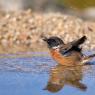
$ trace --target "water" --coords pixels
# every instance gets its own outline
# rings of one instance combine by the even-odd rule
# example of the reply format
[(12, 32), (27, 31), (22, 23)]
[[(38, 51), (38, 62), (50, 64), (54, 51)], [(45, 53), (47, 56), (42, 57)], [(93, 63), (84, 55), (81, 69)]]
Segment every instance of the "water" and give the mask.
[[(62, 68), (62, 70), (56, 67), (56, 65), (55, 61), (53, 61), (51, 57), (46, 53), (29, 53), (25, 54), (14, 54), (0, 55), (0, 95), (55, 95), (53, 94), (58, 95), (94, 95), (95, 93), (95, 79), (94, 75), (95, 71), (93, 70), (95, 69), (94, 62), (94, 58), (92, 61), (93, 65), (89, 66), (86, 68), (84, 67), (85, 69), (82, 77), (80, 74), (76, 74), (77, 78), (79, 77), (80, 82), (84, 84), (87, 88), (88, 89), (83, 90), (73, 86), (74, 85), (70, 85), (71, 81), (67, 81), (70, 83), (66, 83), (68, 78), (65, 75), (67, 72), (66, 70), (64, 75), (64, 72), (62, 71), (64, 67), (60, 67)], [(50, 80), (50, 77), (52, 77), (53, 72), (52, 70), (51, 72), (51, 67), (53, 71), (56, 68), (59, 70), (56, 75), (54, 75), (57, 79), (57, 75), (58, 75), (58, 79), (61, 80), (64, 80), (65, 82), (63, 87), (58, 91), (54, 93), (51, 92), (47, 90), (44, 90)], [(71, 74), (67, 76), (73, 79), (74, 79), (74, 76), (70, 76), (73, 74), (69, 73)], [(64, 76), (64, 79), (62, 79), (62, 77), (60, 77), (60, 73), (61, 73), (61, 76)], [(58, 80), (55, 80), (52, 82), (56, 81)], [(78, 70), (77, 71), (78, 73)], [(76, 78), (75, 79), (76, 81)], [(56, 85), (55, 86), (56, 88)]]

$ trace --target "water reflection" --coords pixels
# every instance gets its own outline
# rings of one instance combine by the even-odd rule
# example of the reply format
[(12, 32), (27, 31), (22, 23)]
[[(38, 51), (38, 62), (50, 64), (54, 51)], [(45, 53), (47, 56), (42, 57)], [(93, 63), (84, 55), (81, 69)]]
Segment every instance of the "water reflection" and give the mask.
[[(57, 92), (61, 90), (65, 85), (69, 85), (77, 88), (83, 91), (86, 91), (87, 87), (86, 84), (82, 83), (82, 80), (85, 74), (87, 73), (91, 71), (91, 66), (93, 65), (83, 65), (71, 66), (67, 66), (57, 65), (56, 67), (52, 68), (51, 69), (48, 83), (46, 87), (44, 89), (49, 91), (52, 92)], [(85, 71), (86, 73), (84, 74)]]
[[(43, 95), (47, 95), (47, 91), (45, 91), (48, 90), (50, 92), (56, 92), (60, 91), (57, 95), (59, 95), (59, 93), (61, 93), (60, 89), (64, 89), (64, 93), (70, 93), (67, 91), (69, 90), (70, 91), (74, 90), (73, 88), (69, 89), (68, 86), (74, 86), (72, 87), (80, 89), (81, 93), (83, 92), (81, 91), (86, 91), (86, 94), (89, 95), (87, 91), (90, 89), (91, 93), (92, 93), (94, 87), (89, 87), (88, 83), (89, 85), (94, 84), (92, 78), (94, 77), (95, 80), (95, 59), (91, 61), (93, 62), (86, 65), (79, 66), (68, 66), (56, 65), (55, 61), (51, 60), (53, 59), (45, 53), (42, 54), (44, 56), (37, 56), (38, 52), (37, 54), (29, 53), (27, 55), (26, 53), (24, 57), (24, 54), (18, 55), (13, 55), (13, 54), (1, 56), (0, 61), (0, 71), (1, 75), (0, 80), (1, 89), (5, 87), (6, 88), (7, 87), (7, 90), (11, 89), (10, 93), (11, 92), (15, 93), (14, 92), (18, 91), (22, 93), (25, 91), (28, 93), (30, 90), (30, 94), (28, 95), (31, 95), (31, 88), (33, 92), (33, 94), (36, 93), (35, 95), (38, 95), (36, 94)], [(1, 90), (0, 93), (2, 92), (6, 92), (5, 90)], [(19, 80), (20, 82), (17, 87), (17, 83)], [(75, 88), (75, 90), (77, 94), (78, 93), (80, 92), (77, 91)], [(89, 82), (89, 77), (91, 77), (90, 81)], [(16, 84), (12, 84), (12, 86), (11, 87), (11, 83), (14, 83)], [(20, 86), (22, 85), (25, 85), (25, 87)], [(67, 88), (64, 86), (68, 85)], [(49, 76), (49, 81), (48, 78), (48, 74)], [(6, 85), (7, 82), (8, 86), (8, 87)], [(74, 95), (74, 93), (71, 93), (69, 94), (73, 94)], [(84, 95), (84, 94), (85, 93), (81, 94)], [(8, 81), (11, 80), (10, 82)], [(29, 83), (28, 85), (26, 84)], [(34, 86), (37, 85), (39, 86)], [(22, 88), (17, 88), (20, 87)], [(46, 89), (46, 90), (45, 90), (42, 89)], [(6, 95), (8, 94), (3, 94)], [(27, 94), (22, 94), (25, 95)], [(38, 53), (40, 54), (42, 53)], [(48, 80), (48, 84), (47, 82)], [(40, 94), (38, 93), (42, 93)], [(1, 93), (0, 95), (2, 95)], [(34, 55), (36, 56), (33, 56)], [(17, 80), (14, 80), (15, 79)]]

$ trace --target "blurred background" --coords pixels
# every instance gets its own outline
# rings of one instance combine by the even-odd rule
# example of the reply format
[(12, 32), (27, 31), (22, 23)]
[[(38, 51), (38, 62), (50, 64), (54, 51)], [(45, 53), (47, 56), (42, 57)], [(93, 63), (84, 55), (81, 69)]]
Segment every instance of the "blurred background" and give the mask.
[[(86, 35), (88, 39), (84, 46), (84, 49), (95, 49), (95, 21), (95, 0), (0, 0), (0, 52), (4, 51), (4, 53), (8, 52), (27, 51), (41, 51), (44, 44), (41, 37), (44, 35), (48, 37), (51, 36), (58, 36), (62, 38), (66, 43), (78, 38), (83, 37), (81, 36)], [(46, 47), (42, 50), (44, 51), (48, 48)], [(42, 48), (38, 48), (38, 44), (40, 47)], [(12, 48), (10, 49), (6, 48), (8, 47)], [(82, 19), (79, 18), (81, 17)]]
[(30, 8), (35, 11), (43, 12), (47, 11), (45, 12), (50, 11), (59, 11), (72, 14), (75, 14), (82, 17), (89, 18), (95, 18), (95, 0), (0, 0), (0, 9), (4, 11), (18, 11), (28, 9)]

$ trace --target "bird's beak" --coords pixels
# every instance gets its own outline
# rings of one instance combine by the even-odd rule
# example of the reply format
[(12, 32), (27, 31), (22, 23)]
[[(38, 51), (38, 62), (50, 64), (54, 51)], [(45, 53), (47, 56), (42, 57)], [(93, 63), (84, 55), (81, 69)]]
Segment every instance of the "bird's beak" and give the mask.
[(47, 38), (43, 38), (43, 41), (47, 41)]
[(48, 38), (44, 36), (43, 35), (42, 40), (46, 42), (48, 39)]
[(48, 39), (46, 36), (42, 35), (41, 34), (41, 38), (43, 41), (47, 41)]

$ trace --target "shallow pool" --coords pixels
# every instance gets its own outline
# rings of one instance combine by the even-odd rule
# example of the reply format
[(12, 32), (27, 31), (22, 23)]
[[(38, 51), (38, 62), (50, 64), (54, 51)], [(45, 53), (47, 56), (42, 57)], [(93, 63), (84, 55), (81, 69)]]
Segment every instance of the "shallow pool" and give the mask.
[[(50, 79), (51, 68), (55, 68), (57, 64), (53, 59), (52, 61), (52, 59), (47, 52), (41, 53), (43, 52), (39, 52), (35, 53), (31, 52), (30, 53), (12, 54), (0, 55), (0, 95), (95, 95), (95, 78), (94, 74), (95, 72), (94, 59), (92, 60), (91, 65), (84, 70), (82, 77), (80, 80), (81, 83), (85, 85), (85, 90), (79, 89), (78, 87), (71, 85), (69, 84), (71, 83), (64, 83), (64, 84), (61, 88), (61, 89), (55, 92), (51, 92), (47, 90), (44, 90), (48, 83)], [(60, 77), (58, 72), (58, 76), (61, 78), (63, 77)], [(57, 86), (56, 84), (55, 87)], [(92, 64), (93, 62), (93, 66)]]

